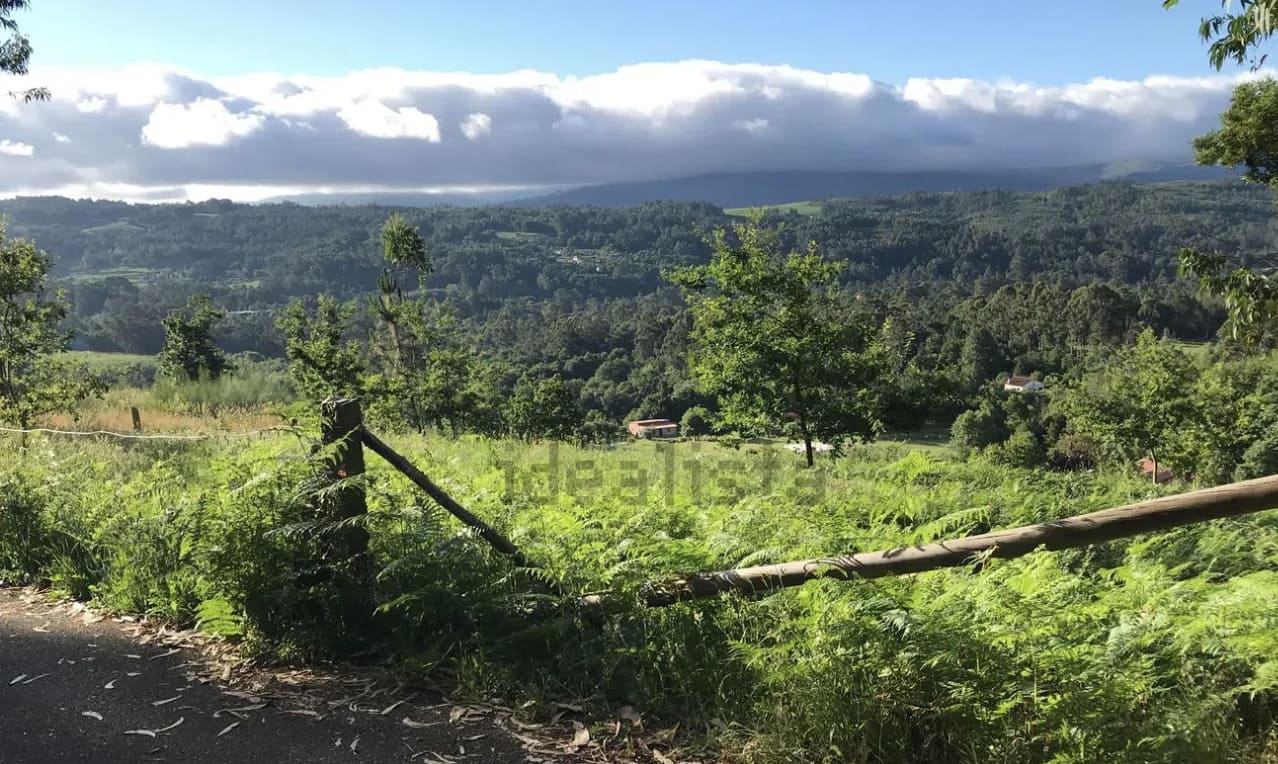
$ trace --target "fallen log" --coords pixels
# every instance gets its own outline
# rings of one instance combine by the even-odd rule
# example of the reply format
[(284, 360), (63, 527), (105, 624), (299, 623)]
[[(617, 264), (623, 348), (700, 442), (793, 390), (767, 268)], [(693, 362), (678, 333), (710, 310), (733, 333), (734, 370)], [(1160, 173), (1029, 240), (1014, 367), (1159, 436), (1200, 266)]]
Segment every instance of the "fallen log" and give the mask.
[[(729, 592), (752, 593), (797, 586), (819, 578), (868, 579), (965, 565), (982, 556), (1014, 558), (1039, 549), (1056, 550), (1084, 546), (1139, 534), (1278, 508), (1278, 475), (1161, 498), (1042, 523), (939, 542), (839, 557), (823, 558), (698, 574), (650, 586), (644, 596), (648, 607), (663, 607), (690, 600), (712, 597)], [(587, 608), (603, 605), (610, 595), (602, 593), (584, 596), (579, 603)]]

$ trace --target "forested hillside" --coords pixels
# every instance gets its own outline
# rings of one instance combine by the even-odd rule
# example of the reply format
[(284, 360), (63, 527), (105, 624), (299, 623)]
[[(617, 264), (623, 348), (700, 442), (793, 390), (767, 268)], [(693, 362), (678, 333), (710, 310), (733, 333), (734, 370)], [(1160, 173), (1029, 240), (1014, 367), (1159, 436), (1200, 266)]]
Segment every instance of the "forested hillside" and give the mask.
[[(1232, 183), (1102, 184), (1038, 192), (984, 191), (825, 201), (814, 215), (773, 210), (764, 222), (782, 225), (781, 244), (795, 249), (815, 240), (826, 258), (849, 261), (839, 277), (875, 322), (888, 322), (903, 379), (893, 427), (948, 421), (961, 409), (964, 393), (999, 371), (1061, 373), (1092, 346), (1130, 342), (1142, 327), (1182, 340), (1214, 339), (1224, 311), (1198, 298), (1194, 284), (1176, 275), (1176, 251), (1185, 245), (1246, 256), (1278, 250), (1269, 192)], [(735, 220), (713, 205), (657, 202), (626, 208), (572, 207), (403, 208), (398, 211), (421, 232), (432, 266), (425, 288), (448, 313), (446, 334), (461, 347), (477, 347), (507, 394), (519, 378), (561, 377), (582, 408), (614, 421), (641, 415), (679, 416), (708, 400), (696, 393), (685, 367), (689, 321), (682, 299), (662, 273), (709, 259), (708, 233)], [(364, 297), (375, 292), (384, 264), (378, 230), (393, 208), (371, 206), (314, 208), (290, 204), (244, 205), (222, 201), (166, 206), (34, 197), (0, 203), (14, 234), (32, 238), (54, 256), (54, 276), (73, 298), (71, 324), (83, 349), (155, 354), (164, 342), (163, 317), (200, 291), (229, 313), (216, 329), (225, 350), (282, 357), (285, 343), (278, 324), (289, 301), (329, 293), (350, 304), (352, 337), (367, 338), (372, 327)]]

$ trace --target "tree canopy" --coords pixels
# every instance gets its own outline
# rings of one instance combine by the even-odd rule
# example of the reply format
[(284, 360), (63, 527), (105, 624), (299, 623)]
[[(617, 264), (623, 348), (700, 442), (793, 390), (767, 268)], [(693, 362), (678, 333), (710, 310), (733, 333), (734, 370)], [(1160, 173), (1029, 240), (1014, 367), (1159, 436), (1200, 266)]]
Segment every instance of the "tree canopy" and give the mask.
[(158, 359), (161, 373), (173, 380), (197, 381), (203, 377), (215, 379), (233, 368), (225, 353), (217, 344), (213, 331), (225, 316), (225, 312), (216, 308), (207, 294), (200, 293), (191, 297), (184, 309), (172, 312), (163, 319), (165, 342)]
[[(30, 4), (29, 0), (0, 0), (0, 34), (8, 34), (7, 39), (0, 37), (0, 72), (21, 76), (28, 74), (30, 60), (33, 50), (29, 38), (22, 34), (18, 24), (14, 17), (15, 12), (29, 8)], [(50, 97), (49, 91), (41, 86), (21, 91), (11, 92), (9, 95), (27, 102), (45, 100)]]
[(67, 304), (61, 294), (48, 296), (45, 283), (50, 265), (50, 257), (29, 241), (5, 239), (5, 222), (0, 218), (0, 420), (28, 429), (39, 415), (60, 410), (101, 390), (101, 385), (83, 369), (72, 369), (56, 360), (55, 355), (69, 348), (71, 335), (59, 326), (67, 311)]
[[(1278, 27), (1278, 0), (1222, 0), (1223, 13), (1205, 17), (1201, 20), (1199, 31), (1202, 40), (1209, 43), (1209, 60), (1216, 69), (1222, 69), (1226, 62), (1232, 61), (1240, 65), (1250, 63), (1256, 69), (1264, 64), (1266, 56), (1254, 57), (1255, 49), (1270, 38)], [(1180, 4), (1178, 0), (1164, 0), (1163, 7), (1169, 9)]]
[(718, 397), (724, 421), (747, 430), (766, 431), (788, 421), (804, 444), (807, 463), (813, 465), (813, 441), (826, 440), (837, 448), (847, 438), (873, 438), (879, 427), (877, 401), (872, 387), (878, 371), (877, 338), (868, 320), (847, 301), (836, 280), (848, 264), (824, 259), (813, 242), (802, 252), (783, 252), (777, 230), (766, 227), (758, 214), (729, 233), (721, 228), (713, 236), (713, 254), (709, 264), (673, 270), (669, 278), (686, 292), (694, 322), (690, 368), (703, 390)]

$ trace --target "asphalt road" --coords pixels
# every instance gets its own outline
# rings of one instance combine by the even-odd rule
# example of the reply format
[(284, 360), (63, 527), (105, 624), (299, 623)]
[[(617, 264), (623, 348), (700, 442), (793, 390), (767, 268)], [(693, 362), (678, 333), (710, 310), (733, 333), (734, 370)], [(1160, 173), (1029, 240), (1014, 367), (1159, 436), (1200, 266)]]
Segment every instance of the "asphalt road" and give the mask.
[(551, 742), (536, 743), (514, 729), (498, 713), (452, 704), (423, 692), (412, 693), (381, 675), (272, 673), (259, 671), (248, 677), (224, 667), (222, 676), (206, 651), (185, 638), (102, 617), (75, 605), (45, 603), (28, 590), (0, 588), (0, 764), (83, 762), (106, 764), (145, 762), (262, 762), (266, 764), (347, 762), (423, 762), (427, 764), (464, 764), (586, 760)]

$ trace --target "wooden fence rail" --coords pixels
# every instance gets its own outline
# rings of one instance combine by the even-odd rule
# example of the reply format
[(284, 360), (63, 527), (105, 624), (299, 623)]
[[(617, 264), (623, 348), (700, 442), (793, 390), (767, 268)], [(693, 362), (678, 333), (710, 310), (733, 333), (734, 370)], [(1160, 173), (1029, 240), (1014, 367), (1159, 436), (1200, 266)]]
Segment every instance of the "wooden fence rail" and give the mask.
[[(1278, 475), (1166, 497), (1032, 525), (927, 544), (838, 557), (816, 559), (698, 574), (650, 586), (644, 598), (648, 607), (662, 607), (684, 601), (716, 596), (729, 592), (751, 593), (797, 586), (819, 578), (868, 579), (966, 565), (983, 556), (1010, 558), (1021, 556), (1040, 548), (1055, 550), (1084, 546), (1139, 534), (1278, 508)], [(584, 596), (580, 604), (594, 608), (607, 602), (608, 593)]]
[(515, 563), (523, 567), (536, 567), (518, 549), (514, 544), (482, 520), (462, 506), (411, 463), (365, 427), (361, 427), (360, 431), (364, 444), (407, 477), (444, 509), (474, 530), (499, 552), (512, 558)]

